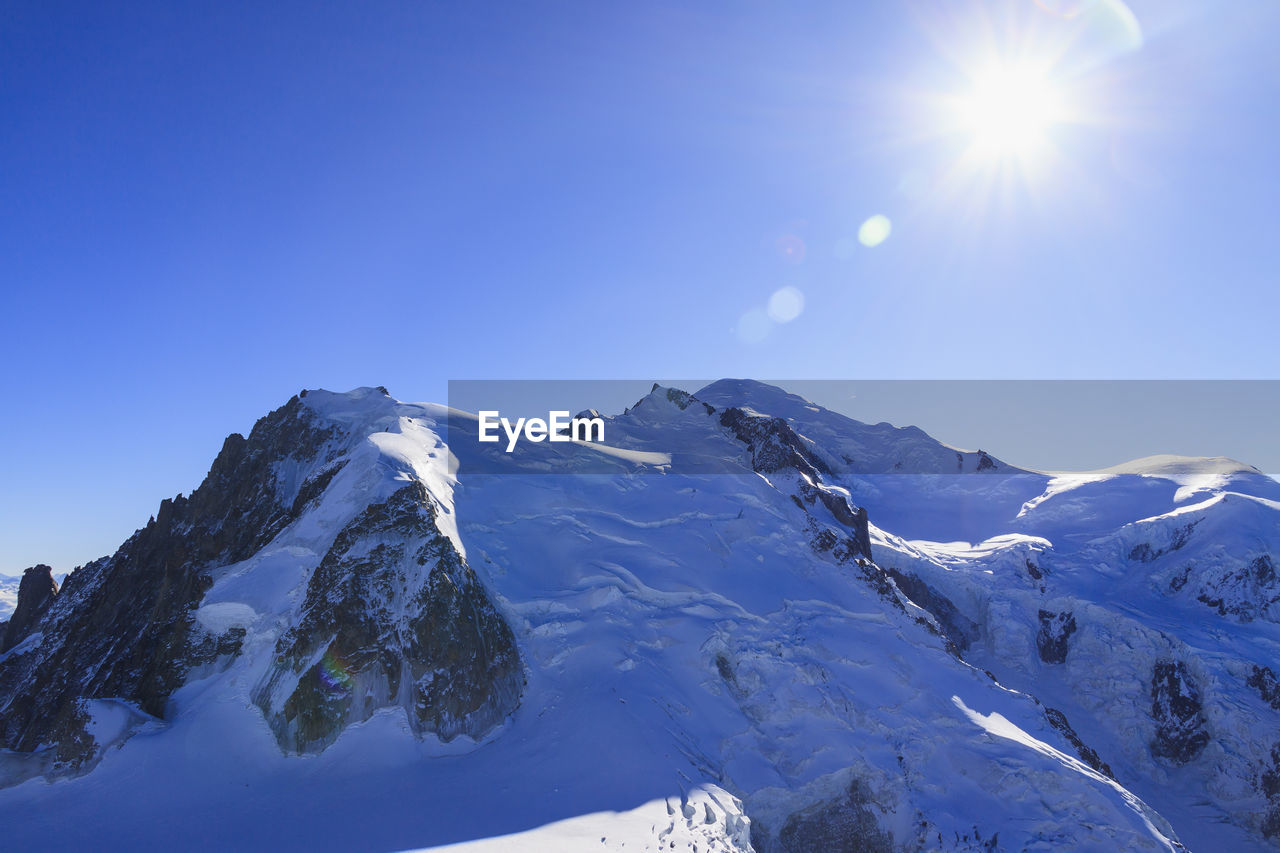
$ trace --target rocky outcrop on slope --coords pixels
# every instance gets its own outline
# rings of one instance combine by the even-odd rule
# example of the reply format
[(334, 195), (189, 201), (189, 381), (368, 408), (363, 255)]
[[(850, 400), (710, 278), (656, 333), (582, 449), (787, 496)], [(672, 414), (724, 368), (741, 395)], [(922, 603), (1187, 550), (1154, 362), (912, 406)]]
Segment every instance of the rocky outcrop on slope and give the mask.
[(1216, 565), (1209, 570), (1196, 573), (1194, 565), (1187, 567), (1170, 581), (1171, 590), (1175, 591), (1188, 583), (1193, 575), (1199, 575), (1196, 585), (1196, 599), (1216, 611), (1221, 616), (1231, 616), (1240, 621), (1246, 622), (1263, 617), (1280, 601), (1280, 577), (1276, 570), (1275, 562), (1269, 554), (1262, 554), (1244, 563), (1231, 567)]
[(1202, 711), (1201, 695), (1183, 661), (1162, 660), (1155, 663), (1152, 679), (1152, 714), (1157, 726), (1151, 747), (1153, 754), (1177, 764), (1185, 764), (1195, 758), (1210, 741)]
[[(682, 410), (686, 410), (691, 406), (696, 406), (708, 415), (714, 413), (714, 407), (700, 400), (692, 394), (681, 389), (673, 388), (666, 388), (665, 393), (666, 399)], [(660, 390), (661, 386), (655, 383), (650, 393)]]
[(963, 653), (980, 635), (980, 626), (967, 617), (951, 600), (924, 581), (917, 575), (888, 567), (887, 572), (901, 592), (920, 608), (929, 612), (934, 618), (943, 636), (959, 653)]
[(1066, 661), (1069, 645), (1069, 638), (1078, 628), (1072, 611), (1056, 612), (1039, 609), (1038, 614), (1039, 629), (1036, 638), (1037, 649), (1042, 662), (1053, 664), (1060, 664)]
[(1070, 724), (1065, 714), (1057, 709), (1046, 706), (1045, 711), (1046, 718), (1053, 727), (1062, 734), (1073, 747), (1080, 759), (1093, 769), (1114, 780), (1115, 776), (1110, 766), (1102, 760), (1096, 751), (1084, 741)]
[(50, 607), (58, 593), (58, 586), (52, 575), (52, 569), (48, 565), (40, 564), (25, 570), (20, 581), (16, 608), (0, 634), (0, 653), (6, 652), (13, 648), (30, 633), (32, 629)]
[(1185, 547), (1189, 541), (1198, 521), (1193, 521), (1182, 525), (1173, 530), (1168, 543), (1157, 547), (1148, 542), (1140, 542), (1131, 549), (1128, 555), (1128, 560), (1144, 563), (1149, 563), (1166, 554), (1178, 551)]
[(1275, 710), (1280, 710), (1280, 682), (1270, 667), (1254, 665), (1252, 671), (1247, 680), (1247, 684), (1256, 690), (1259, 696)]
[(38, 645), (15, 648), (0, 658), (0, 746), (22, 754), (42, 751), (37, 767), (27, 766), (22, 773), (76, 770), (90, 765), (100, 754), (100, 745), (88, 732), (97, 699), (121, 702), (135, 709), (139, 717), (163, 717), (168, 699), (191, 668), (237, 652), (242, 631), (213, 637), (197, 625), (193, 613), (210, 583), (208, 567), (244, 560), (267, 543), (302, 511), (307, 483), (296, 486), (280, 475), (282, 466), (312, 468), (331, 462), (339, 429), (318, 419), (297, 397), (256, 423), (248, 438), (235, 434), (227, 438), (202, 485), (190, 496), (163, 501), (156, 515), (112, 556), (75, 569), (44, 612)]
[[(720, 412), (719, 423), (737, 440), (747, 446), (752, 470), (768, 476), (788, 469), (799, 475), (792, 499), (809, 517), (808, 529), (814, 549), (820, 553), (831, 552), (840, 563), (855, 560), (869, 561), (871, 552), (868, 518), (865, 508), (853, 506), (845, 490), (832, 488), (822, 482), (823, 475), (831, 475), (830, 467), (811, 449), (808, 441), (796, 432), (785, 419), (761, 414), (748, 409), (730, 407)], [(685, 409), (693, 403), (706, 405), (684, 392), (677, 392), (685, 396), (672, 400)], [(815, 516), (813, 510), (822, 506), (837, 525), (831, 525)], [(708, 413), (716, 411), (708, 406)]]
[[(943, 640), (948, 651), (959, 658), (978, 631), (950, 601), (921, 583), (913, 584), (908, 577), (883, 568), (872, 559), (870, 529), (866, 508), (854, 505), (847, 490), (823, 482), (834, 473), (808, 440), (797, 432), (786, 419), (763, 414), (747, 408), (730, 407), (720, 411), (719, 424), (748, 449), (752, 469), (780, 486), (793, 477), (792, 501), (805, 513), (805, 532), (813, 551), (849, 569), (880, 597)], [(684, 409), (700, 400), (678, 391), (684, 397), (670, 398)]]
[(822, 851), (858, 853), (892, 853), (896, 848), (892, 835), (882, 829), (878, 823), (873, 796), (859, 780), (855, 779), (842, 796), (807, 807), (788, 816), (776, 839), (769, 838), (763, 827), (752, 833), (753, 847), (760, 853), (806, 853), (810, 851)]
[[(140, 725), (164, 717), (169, 699), (194, 667), (227, 663), (240, 652), (247, 630), (237, 625), (212, 634), (195, 615), (218, 567), (247, 560), (315, 505), (352, 457), (349, 452), (363, 436), (314, 409), (303, 393), (257, 423), (248, 438), (230, 435), (202, 485), (190, 496), (163, 501), (155, 517), (113, 555), (75, 570), (59, 593), (46, 566), (29, 571), (16, 618), (5, 628), (7, 654), (0, 656), (0, 746), (13, 751), (0, 764), (0, 783), (90, 768), (108, 744), (122, 742)], [(478, 737), (501, 721), (517, 704), (523, 679), (512, 633), (465, 562), (436, 524), (437, 508), (421, 483), (412, 480), (386, 500), (366, 507), (340, 531), (310, 579), (300, 615), (277, 645), (278, 658), (258, 698), (283, 749), (312, 752), (332, 742), (349, 721), (366, 719), (379, 706), (402, 703), (415, 729), (449, 739), (462, 733)], [(94, 738), (96, 713), (109, 708), (117, 719), (122, 707), (132, 722), (108, 743)]]
[[(1232, 622), (1245, 623), (1257, 620), (1280, 622), (1280, 578), (1274, 544), (1267, 532), (1274, 529), (1273, 504), (1258, 496), (1226, 493), (1199, 506), (1191, 519), (1183, 510), (1147, 519), (1133, 525), (1142, 538), (1128, 548), (1127, 559), (1140, 563), (1154, 563), (1152, 581), (1165, 594), (1199, 602)], [(1246, 537), (1249, 545), (1239, 548), (1237, 535)]]
[(401, 705), (417, 733), (430, 732), (447, 741), (462, 733), (478, 738), (499, 724), (518, 704), (524, 676), (511, 630), (494, 607), (473, 571), (436, 525), (437, 509), (421, 483), (408, 483), (384, 502), (369, 506), (340, 532), (310, 580), (301, 619), (277, 642), (275, 666), (254, 696), (283, 749), (293, 752), (317, 752), (331, 744), (349, 723), (367, 720), (378, 708)]
[(1280, 839), (1280, 742), (1271, 748), (1270, 763), (1260, 771), (1258, 779), (1258, 789), (1265, 799), (1267, 808), (1262, 820), (1260, 829), (1265, 837), (1272, 839)]
[(759, 473), (768, 474), (784, 468), (793, 468), (816, 480), (821, 474), (831, 474), (829, 467), (809, 448), (807, 444), (783, 418), (764, 415), (740, 408), (727, 408), (720, 413), (720, 423), (740, 441), (746, 444), (751, 454), (752, 468)]

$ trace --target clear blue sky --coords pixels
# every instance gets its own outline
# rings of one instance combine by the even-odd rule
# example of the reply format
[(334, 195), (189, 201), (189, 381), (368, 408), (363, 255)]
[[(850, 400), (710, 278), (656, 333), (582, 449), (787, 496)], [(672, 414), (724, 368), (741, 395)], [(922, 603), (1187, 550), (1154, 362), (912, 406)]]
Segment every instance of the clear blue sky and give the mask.
[[(400, 399), (443, 399), (448, 378), (697, 376), (936, 378), (1275, 378), (1279, 206), (1280, 4), (1213, 0), (1008, 0), (1004, 2), (440, 3), (10, 2), (0, 7), (0, 572), (44, 560), (62, 569), (112, 550), (168, 495), (197, 486), (223, 439), (303, 388), (384, 384)], [(1036, 146), (973, 154), (994, 119), (972, 119), (982, 71), (997, 60), (1004, 73), (1044, 72), (1022, 110), (1065, 104), (1035, 128)], [(892, 223), (888, 238), (871, 248), (858, 241), (859, 226), (875, 214)]]

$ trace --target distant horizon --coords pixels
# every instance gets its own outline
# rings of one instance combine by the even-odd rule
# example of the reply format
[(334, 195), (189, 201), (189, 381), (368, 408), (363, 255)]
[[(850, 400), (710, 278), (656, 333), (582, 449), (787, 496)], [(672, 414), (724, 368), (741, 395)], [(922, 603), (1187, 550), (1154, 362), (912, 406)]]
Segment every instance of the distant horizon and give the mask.
[[(1260, 426), (1280, 420), (1280, 381), (1144, 380), (1111, 381), (1053, 380), (759, 380), (863, 423), (918, 427), (943, 444), (967, 451), (983, 450), (1010, 465), (1048, 475), (1095, 472), (1151, 456), (1169, 455), (1190, 458), (1227, 457), (1280, 481), (1280, 450)], [(695, 393), (712, 380), (686, 378), (659, 380), (506, 380), (452, 381), (443, 400), (412, 401), (390, 394), (403, 402), (439, 403), (475, 411), (475, 399), (491, 400), (483, 405), (509, 407), (516, 415), (544, 411), (547, 398), (575, 412), (591, 407), (613, 417), (645, 396), (654, 383)], [(56, 556), (0, 566), (0, 575), (15, 577), (34, 564), (45, 563), (62, 575), (87, 562), (110, 555), (155, 512), (161, 500), (192, 492), (204, 475), (184, 488), (155, 497), (147, 514), (114, 532), (115, 540), (90, 555), (87, 542), (73, 549), (86, 556), (74, 559)], [(1144, 401), (1140, 407), (1126, 406), (1130, 416), (1124, 423), (1091, 421), (1079, 400), (1090, 400), (1108, 410), (1108, 398)], [(1011, 414), (1030, 410), (1053, 426), (1051, 447), (1030, 438), (1021, 419)], [(1186, 453), (1168, 449), (1181, 441), (1184, 447), (1232, 446), (1245, 452)], [(1213, 415), (1218, 411), (1250, 407), (1255, 417), (1229, 422)], [(1039, 464), (1040, 460), (1081, 459), (1076, 468)], [(981, 406), (958, 404), (976, 397), (984, 400)], [(362, 385), (336, 393), (384, 386)], [(866, 416), (879, 409), (889, 417)], [(212, 455), (203, 464), (205, 472), (213, 461)], [(1186, 412), (1184, 417), (1172, 418), (1169, 413)], [(247, 436), (251, 423), (237, 432)]]

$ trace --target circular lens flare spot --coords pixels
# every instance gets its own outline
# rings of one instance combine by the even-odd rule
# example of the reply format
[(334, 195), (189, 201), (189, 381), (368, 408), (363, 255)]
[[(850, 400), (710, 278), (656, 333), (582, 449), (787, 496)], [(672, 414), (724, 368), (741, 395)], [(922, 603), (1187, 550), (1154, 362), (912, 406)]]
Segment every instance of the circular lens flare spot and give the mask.
[(762, 308), (757, 307), (749, 310), (740, 317), (736, 331), (738, 337), (744, 344), (757, 344), (763, 341), (769, 334), (773, 324), (767, 312)]
[(881, 214), (876, 214), (864, 221), (858, 231), (858, 239), (861, 244), (869, 248), (877, 246), (887, 240), (892, 230), (892, 224), (888, 217)]
[(775, 291), (770, 298), (767, 309), (768, 316), (775, 322), (781, 324), (788, 323), (794, 320), (803, 312), (805, 302), (803, 293), (795, 287), (788, 286)]
[(805, 259), (807, 249), (803, 239), (793, 234), (788, 234), (777, 239), (776, 244), (777, 250), (782, 257), (790, 263), (799, 264)]

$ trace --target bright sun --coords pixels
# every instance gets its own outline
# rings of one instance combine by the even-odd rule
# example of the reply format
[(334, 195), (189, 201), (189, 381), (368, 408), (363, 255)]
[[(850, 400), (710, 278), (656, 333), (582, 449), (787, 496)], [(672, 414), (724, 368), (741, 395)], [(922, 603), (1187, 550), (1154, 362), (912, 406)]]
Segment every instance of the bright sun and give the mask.
[(972, 89), (957, 101), (958, 117), (963, 131), (970, 136), (978, 153), (988, 158), (1014, 157), (1024, 159), (1046, 144), (1049, 128), (1063, 117), (1061, 100), (1052, 84), (1032, 69), (1012, 66), (993, 68), (974, 78)]

